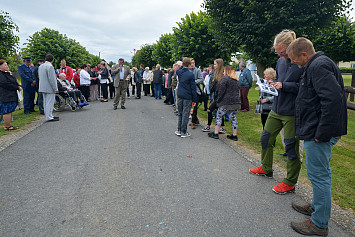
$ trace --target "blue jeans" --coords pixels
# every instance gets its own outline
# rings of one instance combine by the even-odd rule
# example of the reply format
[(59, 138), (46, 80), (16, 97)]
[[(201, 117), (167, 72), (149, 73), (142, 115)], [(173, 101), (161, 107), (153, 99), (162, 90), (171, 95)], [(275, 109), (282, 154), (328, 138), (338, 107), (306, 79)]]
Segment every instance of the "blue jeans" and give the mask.
[(154, 83), (155, 97), (156, 100), (158, 98), (161, 99), (161, 86), (163, 86), (159, 83)]
[(330, 217), (331, 211), (331, 171), (330, 164), (332, 147), (337, 143), (338, 139), (336, 138), (332, 138), (329, 142), (304, 141), (304, 145), (306, 157), (307, 175), (312, 184), (313, 190), (312, 208), (315, 210), (312, 214), (311, 219), (316, 226), (320, 228), (327, 228)]
[(181, 131), (182, 134), (186, 133), (187, 129), (187, 125), (189, 120), (189, 116), (192, 105), (192, 100), (187, 100), (179, 98), (177, 99), (178, 117), (178, 131)]

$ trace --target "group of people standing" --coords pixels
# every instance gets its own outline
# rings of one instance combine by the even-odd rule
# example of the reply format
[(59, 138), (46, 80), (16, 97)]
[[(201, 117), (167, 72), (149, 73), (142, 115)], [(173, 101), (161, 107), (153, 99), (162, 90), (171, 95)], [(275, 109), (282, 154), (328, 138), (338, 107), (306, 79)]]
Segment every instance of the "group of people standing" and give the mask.
[[(306, 157), (307, 173), (313, 187), (313, 198), (312, 203), (303, 204), (294, 202), (292, 206), (295, 210), (311, 217), (302, 222), (291, 222), (292, 228), (299, 233), (309, 235), (327, 235), (331, 209), (331, 176), (330, 161), (332, 148), (342, 136), (347, 133), (347, 109), (342, 76), (336, 64), (321, 52), (315, 52), (312, 42), (305, 38), (297, 38), (294, 31), (284, 30), (275, 36), (273, 48), (280, 57), (277, 62), (276, 69), (268, 68), (264, 71), (264, 77), (278, 92), (277, 97), (261, 92), (256, 111), (260, 113), (263, 129), (261, 136), (261, 166), (249, 169), (250, 174), (273, 178), (273, 150), (277, 136), (283, 128), (283, 139), (287, 156), (287, 174), (282, 182), (272, 187), (272, 191), (278, 194), (294, 193), (301, 166), (299, 143), (303, 139)], [(142, 83), (144, 96), (150, 95), (157, 99), (162, 99), (162, 92), (166, 98), (165, 103), (176, 105), (178, 120), (176, 135), (182, 138), (192, 136), (187, 130), (189, 117), (191, 113), (191, 128), (195, 129), (199, 121), (197, 117), (198, 104), (204, 103), (208, 116), (207, 126), (202, 129), (209, 137), (219, 139), (219, 134), (224, 131), (224, 117), (228, 112), (232, 127), (232, 133), (226, 137), (237, 142), (237, 132), (238, 128), (237, 111), (249, 112), (248, 92), (252, 85), (252, 78), (244, 63), (240, 64), (241, 73), (238, 79), (233, 66), (225, 66), (222, 59), (216, 59), (204, 75), (195, 65), (194, 59), (185, 57), (166, 72), (161, 70), (159, 64), (150, 71), (148, 67), (143, 66), (130, 68), (124, 63), (124, 59), (120, 58), (117, 64), (110, 68), (106, 62), (101, 62), (97, 67), (84, 64), (76, 73), (62, 61), (59, 71), (69, 82), (73, 82), (87, 100), (99, 100), (99, 86), (102, 94), (102, 102), (108, 102), (108, 92), (112, 90), (111, 99), (114, 94), (113, 109), (117, 110), (119, 104), (125, 109), (126, 96), (130, 82), (132, 86), (132, 94), (136, 94), (136, 99), (141, 99)], [(39, 110), (45, 114), (47, 122), (60, 120), (52, 115), (55, 93), (58, 93), (56, 72), (53, 66), (54, 56), (49, 54), (44, 60), (39, 61), (36, 69), (31, 65), (31, 58), (24, 58), (24, 64), (18, 67), (21, 78), (21, 87), (9, 71), (6, 61), (0, 59), (0, 114), (4, 116), (5, 130), (17, 129), (10, 124), (12, 114), (18, 103), (18, 91), (23, 90), (24, 102), (24, 114), (34, 112), (34, 94), (37, 88), (39, 95), (39, 100), (43, 100), (43, 105)], [(214, 130), (210, 131), (214, 112), (216, 119)], [(208, 98), (212, 102), (207, 106)], [(111, 84), (114, 90), (109, 89)]]

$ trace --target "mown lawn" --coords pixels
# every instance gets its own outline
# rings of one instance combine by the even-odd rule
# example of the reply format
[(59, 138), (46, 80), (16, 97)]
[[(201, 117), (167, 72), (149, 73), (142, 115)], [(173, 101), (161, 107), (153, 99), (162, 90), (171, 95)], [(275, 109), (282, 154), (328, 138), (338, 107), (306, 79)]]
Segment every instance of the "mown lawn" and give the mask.
[[(355, 121), (355, 111), (348, 110), (348, 134), (342, 137), (337, 144), (333, 148), (331, 164), (332, 172), (332, 197), (341, 207), (354, 209), (355, 205), (355, 174)], [(260, 114), (255, 113), (255, 108), (258, 97), (258, 90), (255, 90), (255, 84), (249, 93), (250, 111), (248, 112), (238, 112), (237, 116), (239, 125), (238, 134), (239, 139), (238, 143), (250, 149), (259, 154), (261, 153), (260, 136), (262, 132), (262, 126), (260, 118)], [(274, 154), (274, 161), (282, 167), (286, 169), (286, 162), (284, 162), (284, 158), (278, 154), (284, 151), (279, 135), (275, 145)], [(304, 159), (301, 170), (300, 179), (309, 183), (306, 172), (306, 163)], [(200, 106), (198, 113), (199, 118), (207, 121), (207, 112), (203, 112), (203, 106)], [(351, 81), (351, 76), (344, 76), (344, 85), (350, 85)], [(226, 129), (228, 133), (231, 133), (231, 126), (229, 122), (226, 125)]]
[[(18, 127), (20, 130), (22, 126), (28, 123), (37, 119), (40, 115), (39, 111), (38, 113), (38, 107), (36, 106), (35, 106), (35, 110), (37, 111), (27, 115), (22, 112), (25, 110), (18, 110), (18, 109), (13, 112), (13, 122), (11, 122), (11, 125)], [(3, 127), (4, 127), (4, 124), (1, 124), (0, 127), (0, 136), (2, 136), (11, 132), (17, 132), (15, 131), (5, 131)]]

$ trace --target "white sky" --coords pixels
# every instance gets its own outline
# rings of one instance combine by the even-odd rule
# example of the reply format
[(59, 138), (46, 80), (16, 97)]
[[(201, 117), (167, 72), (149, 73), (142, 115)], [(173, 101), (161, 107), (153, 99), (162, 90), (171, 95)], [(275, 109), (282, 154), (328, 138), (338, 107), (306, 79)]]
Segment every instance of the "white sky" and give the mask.
[[(121, 57), (130, 62), (133, 55), (133, 49), (139, 50), (141, 45), (147, 43), (154, 43), (163, 34), (172, 32), (172, 27), (177, 26), (175, 22), (180, 22), (185, 15), (202, 10), (201, 5), (204, 0), (180, 0), (176, 1), (168, 0), (108, 0), (102, 1), (84, 0), (74, 0), (70, 1), (66, 0), (59, 1), (51, 0), (0, 0), (0, 9), (9, 13), (12, 19), (19, 27), (20, 47), (23, 47), (23, 45), (32, 34), (46, 27), (56, 30), (70, 38), (74, 39), (87, 49), (91, 54), (99, 55), (107, 61), (116, 61)], [(352, 9), (351, 15), (355, 21), (355, 10)], [(355, 9), (355, 1), (353, 1), (351, 7)]]

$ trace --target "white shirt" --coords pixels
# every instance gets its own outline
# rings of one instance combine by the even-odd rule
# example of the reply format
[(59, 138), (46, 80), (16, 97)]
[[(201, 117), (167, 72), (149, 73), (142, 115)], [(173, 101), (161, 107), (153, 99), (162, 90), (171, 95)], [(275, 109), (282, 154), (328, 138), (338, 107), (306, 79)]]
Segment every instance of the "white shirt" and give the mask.
[(86, 86), (90, 85), (91, 81), (90, 80), (90, 75), (86, 70), (82, 69), (80, 72), (80, 85), (82, 86), (85, 85), (83, 86), (87, 85)]
[(122, 69), (120, 71), (120, 75), (119, 73), (120, 77), (120, 80), (124, 80), (123, 76), (124, 78), (124, 65), (121, 65)]

